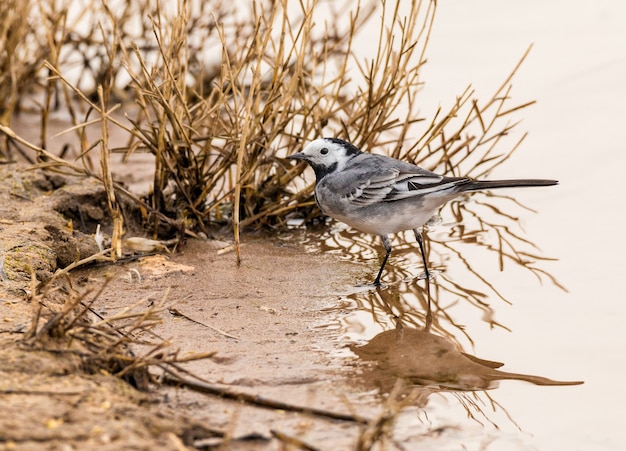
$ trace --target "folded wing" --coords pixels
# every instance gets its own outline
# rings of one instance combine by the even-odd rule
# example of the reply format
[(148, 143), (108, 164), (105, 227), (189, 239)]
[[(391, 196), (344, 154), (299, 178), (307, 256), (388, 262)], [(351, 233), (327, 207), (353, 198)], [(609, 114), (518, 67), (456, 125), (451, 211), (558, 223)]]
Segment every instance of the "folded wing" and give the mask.
[(412, 172), (406, 172), (396, 169), (391, 169), (384, 172), (379, 172), (367, 178), (362, 179), (345, 197), (356, 205), (364, 206), (379, 202), (391, 202), (437, 192), (443, 193), (454, 189), (461, 184), (467, 183), (470, 179), (445, 177), (434, 174), (424, 174)]

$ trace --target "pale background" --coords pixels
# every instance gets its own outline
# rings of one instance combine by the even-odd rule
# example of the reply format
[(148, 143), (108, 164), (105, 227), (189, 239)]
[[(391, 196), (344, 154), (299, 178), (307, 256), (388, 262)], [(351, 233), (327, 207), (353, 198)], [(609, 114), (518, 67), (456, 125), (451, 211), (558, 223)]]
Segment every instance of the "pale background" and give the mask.
[(525, 176), (554, 177), (562, 183), (552, 191), (532, 190), (519, 195), (540, 213), (523, 218), (524, 227), (546, 255), (561, 259), (549, 268), (569, 290), (567, 294), (551, 286), (523, 285), (524, 295), (512, 307), (498, 306), (498, 317), (513, 329), (513, 333), (477, 328), (472, 329), (477, 355), (489, 358), (505, 355), (512, 369), (565, 379), (584, 379), (585, 385), (577, 387), (538, 387), (518, 382), (503, 382), (495, 395), (522, 428), (523, 443), (509, 435), (509, 440), (487, 449), (593, 450), (626, 449), (625, 420), (626, 391), (621, 386), (626, 370), (626, 299), (624, 284), (626, 277), (626, 258), (624, 180), (626, 153), (623, 136), (626, 120), (626, 3), (608, 0), (589, 2), (544, 1), (506, 2), (491, 0), (450, 0), (440, 2), (423, 75), (427, 86), (423, 99), (433, 103), (451, 101), (470, 81), (484, 99), (500, 84), (531, 42), (535, 46), (514, 81), (514, 95), (519, 101), (536, 99), (538, 103), (524, 111), (522, 127), (531, 132), (516, 155), (497, 171), (498, 178)]

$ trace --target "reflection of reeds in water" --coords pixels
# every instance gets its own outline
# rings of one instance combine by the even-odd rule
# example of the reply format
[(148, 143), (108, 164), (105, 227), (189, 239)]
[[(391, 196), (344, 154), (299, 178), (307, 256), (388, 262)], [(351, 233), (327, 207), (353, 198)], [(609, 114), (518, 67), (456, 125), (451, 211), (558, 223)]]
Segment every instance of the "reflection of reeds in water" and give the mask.
[[(475, 211), (484, 204), (484, 195), (479, 194), (470, 199), (455, 200), (445, 207), (442, 215), (455, 218), (453, 224), (427, 226), (424, 233), (429, 267), (434, 277), (431, 286), (435, 311), (434, 328), (439, 333), (451, 337), (447, 324), (472, 342), (467, 330), (454, 319), (453, 307), (460, 300), (479, 310), (481, 318), (493, 327), (507, 327), (495, 320), (491, 299), (496, 298), (508, 303), (506, 290), (483, 274), (495, 269), (504, 270), (506, 265), (516, 266), (532, 273), (541, 281), (545, 278), (559, 287), (558, 281), (536, 264), (549, 259), (539, 255), (534, 244), (516, 233), (516, 218), (504, 208), (515, 210), (520, 204), (511, 202), (509, 197), (488, 195), (488, 211), (479, 214)], [(419, 249), (411, 233), (396, 235), (391, 259), (385, 270), (384, 280), (388, 283), (388, 287), (358, 292), (349, 296), (362, 308), (372, 313), (372, 321), (387, 325), (389, 317), (394, 317), (403, 323), (419, 327), (423, 326), (428, 303), (423, 281), (423, 268), (419, 254)], [(348, 229), (327, 236), (324, 243), (324, 250), (336, 250), (339, 255), (347, 255), (355, 261), (372, 261), (370, 273), (365, 273), (363, 283), (371, 283), (379, 264), (379, 259), (384, 254), (379, 237), (363, 234)], [(482, 258), (475, 260), (464, 257), (465, 251), (478, 247), (484, 249), (489, 259)]]

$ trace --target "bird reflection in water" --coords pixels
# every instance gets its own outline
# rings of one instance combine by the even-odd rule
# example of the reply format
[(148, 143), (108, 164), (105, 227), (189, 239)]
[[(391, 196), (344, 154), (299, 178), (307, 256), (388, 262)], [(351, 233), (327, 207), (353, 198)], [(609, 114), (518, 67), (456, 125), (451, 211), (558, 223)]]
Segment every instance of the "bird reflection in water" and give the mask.
[(449, 339), (411, 327), (405, 327), (400, 324), (397, 328), (379, 333), (366, 344), (361, 346), (353, 345), (350, 349), (363, 360), (371, 363), (362, 372), (363, 378), (376, 385), (384, 392), (388, 392), (393, 386), (398, 378), (402, 379), (410, 385), (418, 385), (439, 390), (483, 390), (495, 388), (500, 380), (520, 380), (539, 385), (582, 385), (583, 381), (558, 381), (539, 376), (508, 372), (499, 370), (503, 363), (485, 360), (461, 351), (458, 346)]

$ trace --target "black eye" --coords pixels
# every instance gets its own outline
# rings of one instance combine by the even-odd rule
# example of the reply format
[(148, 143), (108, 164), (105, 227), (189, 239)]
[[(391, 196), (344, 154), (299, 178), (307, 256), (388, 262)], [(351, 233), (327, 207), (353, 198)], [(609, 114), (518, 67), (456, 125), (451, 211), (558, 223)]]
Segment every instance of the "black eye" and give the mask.
[(324, 155), (328, 154), (329, 150), (329, 149), (325, 147), (320, 150), (320, 152), (323, 156)]

